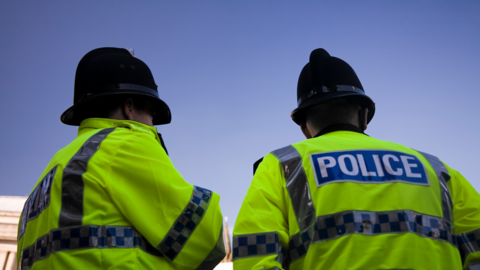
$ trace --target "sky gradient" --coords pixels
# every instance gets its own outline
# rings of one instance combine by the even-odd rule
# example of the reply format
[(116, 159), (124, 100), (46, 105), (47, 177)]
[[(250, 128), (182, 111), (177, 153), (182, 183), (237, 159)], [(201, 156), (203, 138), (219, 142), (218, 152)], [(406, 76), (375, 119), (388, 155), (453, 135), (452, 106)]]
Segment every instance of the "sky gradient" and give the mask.
[(296, 106), (296, 87), (299, 74), (313, 49), (324, 48), (332, 55), (348, 62), (357, 73), (367, 94), (376, 102), (376, 114), (366, 132), (373, 137), (402, 144), (437, 156), (464, 175), (476, 189), (480, 191), (480, 179), (477, 171), (480, 149), (478, 116), (480, 57), (480, 1), (257, 1), (136, 1), (76, 1), (3, 1), (0, 13), (0, 72), (1, 94), (0, 119), (2, 127), (0, 195), (28, 195), (53, 155), (76, 137), (77, 128), (61, 124), (58, 117), (72, 104), (75, 69), (81, 57), (93, 48), (104, 47), (133, 48), (137, 57), (147, 63), (155, 78), (161, 98), (169, 105), (172, 112), (172, 124), (157, 127), (162, 134), (174, 164), (188, 182), (213, 190), (221, 195), (221, 206), (232, 227), (252, 177), (252, 163), (273, 150), (305, 139), (288, 115)]

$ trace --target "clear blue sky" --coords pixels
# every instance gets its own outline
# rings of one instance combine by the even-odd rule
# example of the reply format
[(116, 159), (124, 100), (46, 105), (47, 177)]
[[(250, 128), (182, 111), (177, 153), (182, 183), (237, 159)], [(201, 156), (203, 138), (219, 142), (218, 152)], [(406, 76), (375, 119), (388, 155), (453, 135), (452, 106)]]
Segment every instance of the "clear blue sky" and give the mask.
[(173, 115), (172, 124), (157, 127), (164, 137), (174, 164), (188, 182), (219, 192), (224, 215), (228, 215), (232, 226), (252, 177), (252, 164), (259, 158), (276, 149), (303, 139), (300, 129), (289, 119), (290, 112), (296, 107), (296, 87), (299, 74), (313, 49), (323, 47), (333, 56), (344, 59), (355, 69), (368, 95), (376, 102), (377, 112), (366, 133), (374, 137), (399, 143), (439, 156), (445, 162), (462, 173), (476, 189), (480, 190), (478, 170), (480, 147), (480, 130), (478, 122), (480, 55), (480, 1), (470, 1), (200, 1), (3, 1), (0, 11), (0, 72), (1, 94), (0, 119), (2, 128), (0, 164), (0, 195), (28, 195), (53, 154), (75, 138), (77, 128), (63, 125), (59, 121), (60, 114), (72, 104), (75, 69), (82, 56), (92, 49), (106, 46), (134, 48), (136, 55), (150, 66), (155, 78), (161, 98), (169, 104)]

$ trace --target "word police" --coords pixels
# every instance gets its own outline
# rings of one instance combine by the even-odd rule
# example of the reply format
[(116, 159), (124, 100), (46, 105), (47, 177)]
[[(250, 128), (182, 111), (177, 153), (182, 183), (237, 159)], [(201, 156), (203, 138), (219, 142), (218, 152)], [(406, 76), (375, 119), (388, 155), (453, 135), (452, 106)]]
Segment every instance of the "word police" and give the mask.
[(310, 157), (315, 178), (318, 187), (327, 184), (335, 182), (383, 183), (394, 182), (400, 182), (421, 185), (429, 185), (429, 183), (424, 166), (416, 156), (400, 152), (385, 150), (357, 150), (353, 151), (342, 151), (311, 154)]

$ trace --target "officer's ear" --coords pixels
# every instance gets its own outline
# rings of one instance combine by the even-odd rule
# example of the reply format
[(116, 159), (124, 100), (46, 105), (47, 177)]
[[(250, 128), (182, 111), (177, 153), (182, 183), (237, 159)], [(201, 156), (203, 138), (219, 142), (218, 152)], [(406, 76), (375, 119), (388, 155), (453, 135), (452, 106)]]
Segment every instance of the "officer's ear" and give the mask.
[(124, 117), (128, 120), (133, 120), (134, 115), (133, 117), (134, 104), (133, 99), (129, 98), (127, 98), (124, 102), (123, 109)]
[(302, 132), (307, 139), (309, 139), (313, 137), (310, 132), (310, 131), (307, 126), (306, 121), (303, 121), (300, 126), (302, 131)]

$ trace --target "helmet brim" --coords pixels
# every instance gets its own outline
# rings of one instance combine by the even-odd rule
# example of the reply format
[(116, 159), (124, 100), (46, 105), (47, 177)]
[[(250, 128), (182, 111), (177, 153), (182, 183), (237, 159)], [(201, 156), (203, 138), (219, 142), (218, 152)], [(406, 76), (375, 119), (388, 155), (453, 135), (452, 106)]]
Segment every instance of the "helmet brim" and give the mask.
[(353, 97), (359, 100), (360, 103), (365, 107), (369, 109), (367, 120), (367, 124), (371, 121), (375, 113), (375, 104), (372, 99), (365, 95), (357, 92), (351, 92), (343, 91), (341, 92), (336, 92), (326, 93), (319, 95), (313, 96), (301, 103), (299, 107), (292, 111), (291, 116), (292, 120), (298, 125), (305, 121), (306, 113), (312, 106), (328, 102), (337, 99), (347, 97)]
[(155, 111), (155, 116), (153, 119), (153, 125), (160, 125), (169, 124), (171, 121), (171, 113), (169, 108), (167, 104), (162, 100), (157, 97), (141, 91), (129, 90), (131, 91), (124, 91), (116, 93), (107, 92), (103, 93), (99, 93), (88, 97), (74, 105), (69, 108), (61, 115), (60, 120), (63, 124), (74, 126), (79, 126), (82, 121), (87, 118), (82, 113), (86, 107), (90, 106), (93, 101), (98, 101), (103, 98), (107, 97), (111, 97), (113, 95), (123, 95), (127, 96), (134, 95), (142, 96), (150, 98), (149, 100), (153, 103), (153, 107)]

